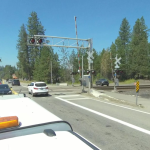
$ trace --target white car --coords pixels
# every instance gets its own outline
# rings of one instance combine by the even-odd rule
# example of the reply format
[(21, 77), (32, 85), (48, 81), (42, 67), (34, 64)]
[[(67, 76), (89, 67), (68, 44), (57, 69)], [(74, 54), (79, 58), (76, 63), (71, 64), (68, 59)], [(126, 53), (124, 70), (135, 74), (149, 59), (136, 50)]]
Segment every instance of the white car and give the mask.
[(48, 96), (49, 91), (48, 88), (48, 87), (45, 82), (33, 82), (28, 85), (28, 90), (29, 94), (32, 94), (32, 96), (39, 95), (44, 95)]

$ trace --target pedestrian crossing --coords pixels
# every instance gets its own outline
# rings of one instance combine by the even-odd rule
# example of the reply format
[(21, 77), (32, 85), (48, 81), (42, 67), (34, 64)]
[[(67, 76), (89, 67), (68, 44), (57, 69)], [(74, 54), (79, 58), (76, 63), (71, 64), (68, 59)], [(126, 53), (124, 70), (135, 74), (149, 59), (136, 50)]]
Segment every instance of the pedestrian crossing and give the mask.
[(61, 99), (69, 101), (78, 101), (83, 100), (90, 99), (92, 98), (85, 97), (81, 95), (76, 95), (78, 94), (74, 95), (65, 95), (54, 97), (57, 99)]

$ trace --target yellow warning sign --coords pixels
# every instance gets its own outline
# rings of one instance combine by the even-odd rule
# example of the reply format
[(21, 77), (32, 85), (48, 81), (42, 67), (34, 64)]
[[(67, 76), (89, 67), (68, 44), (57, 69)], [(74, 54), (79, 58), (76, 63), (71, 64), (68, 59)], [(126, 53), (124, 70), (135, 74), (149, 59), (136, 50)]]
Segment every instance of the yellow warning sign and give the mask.
[(137, 81), (136, 84), (136, 92), (139, 92), (139, 81)]

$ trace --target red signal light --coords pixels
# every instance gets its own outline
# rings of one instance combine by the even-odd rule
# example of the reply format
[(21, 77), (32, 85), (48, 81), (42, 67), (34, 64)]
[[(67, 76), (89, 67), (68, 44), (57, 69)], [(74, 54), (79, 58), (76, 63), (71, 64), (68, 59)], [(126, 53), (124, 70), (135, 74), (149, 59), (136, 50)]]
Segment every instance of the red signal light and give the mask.
[(87, 74), (91, 73), (89, 72), (91, 71), (87, 70)]
[(37, 42), (37, 44), (42, 44), (43, 40), (44, 39), (38, 39)]
[(29, 42), (30, 44), (34, 44), (35, 43), (35, 39), (33, 38), (31, 38)]

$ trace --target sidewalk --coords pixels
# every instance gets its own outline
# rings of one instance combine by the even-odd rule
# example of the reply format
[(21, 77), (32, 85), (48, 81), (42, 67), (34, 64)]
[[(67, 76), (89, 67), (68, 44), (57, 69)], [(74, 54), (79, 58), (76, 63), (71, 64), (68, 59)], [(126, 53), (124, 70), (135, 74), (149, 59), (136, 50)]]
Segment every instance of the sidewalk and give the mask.
[(100, 91), (94, 90), (92, 88), (91, 93), (91, 94), (95, 96), (96, 97), (107, 99), (111, 101), (113, 101), (127, 105), (133, 106), (139, 108), (140, 108), (141, 111), (145, 111), (150, 113), (150, 99), (143, 98), (138, 96), (137, 105), (136, 104), (136, 96), (129, 95), (123, 94), (121, 94), (117, 92), (112, 91), (108, 91), (98, 90)]

